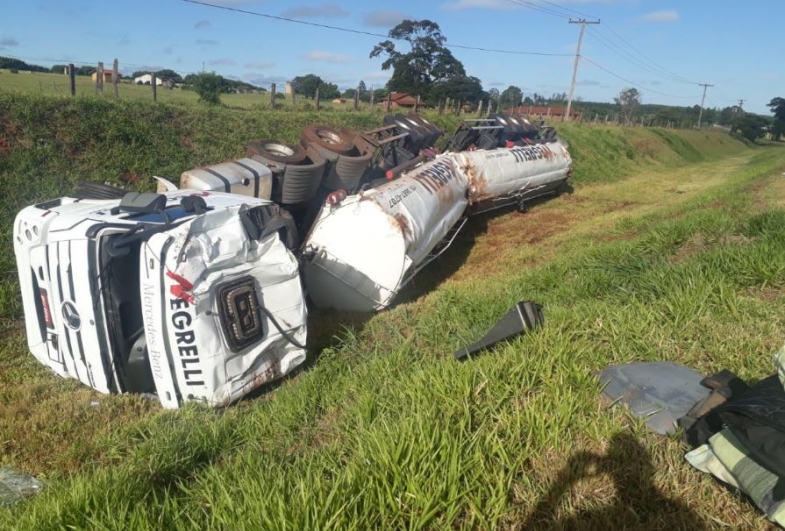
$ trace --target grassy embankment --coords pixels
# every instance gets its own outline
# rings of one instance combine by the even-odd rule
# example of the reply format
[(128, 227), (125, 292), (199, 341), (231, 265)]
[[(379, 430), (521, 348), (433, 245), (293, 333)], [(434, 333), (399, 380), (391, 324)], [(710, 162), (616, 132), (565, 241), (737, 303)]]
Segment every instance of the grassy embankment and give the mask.
[[(301, 124), (315, 120), (358, 128), (378, 124), (378, 116), (328, 113), (320, 115), (260, 114), (235, 111), (0, 96), (0, 191), (3, 195), (3, 337), (0, 343), (0, 462), (27, 470), (50, 480), (46, 492), (14, 509), (0, 512), (0, 529), (183, 529), (548, 528), (576, 523), (587, 530), (632, 527), (687, 529), (720, 527), (767, 528), (762, 518), (744, 501), (688, 468), (679, 443), (652, 435), (618, 409), (600, 407), (593, 372), (613, 362), (671, 359), (707, 372), (727, 368), (753, 380), (773, 372), (770, 356), (785, 336), (784, 264), (785, 150), (773, 147), (750, 149), (722, 135), (685, 131), (652, 131), (572, 126), (563, 129), (575, 158), (574, 191), (520, 213), (478, 218), (444, 258), (425, 270), (395, 309), (371, 317), (314, 315), (311, 339), (319, 353), (311, 367), (260, 397), (220, 412), (194, 407), (166, 413), (136, 396), (103, 397), (69, 381), (55, 380), (26, 354), (8, 236), (12, 216), (20, 206), (64, 192), (78, 178), (141, 184), (152, 173), (175, 176), (186, 167), (239, 155), (247, 138), (265, 136), (294, 140)], [(544, 302), (547, 324), (540, 333), (524, 336), (465, 364), (453, 362), (451, 351), (483, 334), (516, 300), (527, 298)], [(343, 332), (330, 327), (337, 321), (348, 324)]]

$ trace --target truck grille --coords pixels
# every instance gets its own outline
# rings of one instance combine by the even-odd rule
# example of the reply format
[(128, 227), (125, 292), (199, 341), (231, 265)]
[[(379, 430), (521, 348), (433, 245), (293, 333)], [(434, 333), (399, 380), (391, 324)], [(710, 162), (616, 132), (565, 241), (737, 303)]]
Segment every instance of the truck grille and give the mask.
[(224, 284), (218, 288), (220, 320), (232, 351), (238, 351), (260, 340), (264, 335), (258, 299), (253, 279), (250, 276)]

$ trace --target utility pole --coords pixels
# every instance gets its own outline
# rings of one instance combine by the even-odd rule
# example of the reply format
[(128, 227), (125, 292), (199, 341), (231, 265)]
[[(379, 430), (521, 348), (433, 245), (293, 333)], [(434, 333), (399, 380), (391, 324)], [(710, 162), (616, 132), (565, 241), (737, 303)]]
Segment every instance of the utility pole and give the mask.
[(697, 127), (699, 130), (701, 127), (701, 125), (703, 109), (705, 101), (706, 91), (707, 87), (712, 87), (715, 85), (707, 84), (703, 84), (699, 83), (698, 85), (703, 87), (703, 94), (700, 109), (698, 122)]
[(583, 36), (586, 24), (600, 24), (600, 20), (594, 21), (587, 21), (584, 19), (580, 19), (576, 20), (570, 19), (569, 24), (580, 24), (580, 29), (579, 38), (575, 58), (572, 79), (568, 100), (566, 112), (563, 118), (569, 120), (575, 85), (576, 81), (578, 67)]

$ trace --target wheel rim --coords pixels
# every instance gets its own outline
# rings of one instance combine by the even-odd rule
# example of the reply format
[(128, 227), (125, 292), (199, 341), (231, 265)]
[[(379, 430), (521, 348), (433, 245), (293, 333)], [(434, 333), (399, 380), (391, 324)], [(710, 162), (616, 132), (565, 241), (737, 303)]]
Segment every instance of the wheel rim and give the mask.
[(319, 130), (315, 133), (319, 139), (330, 144), (338, 145), (343, 143), (343, 139), (339, 135), (334, 132), (326, 130)]
[(271, 143), (264, 146), (265, 150), (274, 155), (278, 156), (282, 156), (289, 157), (295, 154), (294, 150), (284, 145), (275, 143)]

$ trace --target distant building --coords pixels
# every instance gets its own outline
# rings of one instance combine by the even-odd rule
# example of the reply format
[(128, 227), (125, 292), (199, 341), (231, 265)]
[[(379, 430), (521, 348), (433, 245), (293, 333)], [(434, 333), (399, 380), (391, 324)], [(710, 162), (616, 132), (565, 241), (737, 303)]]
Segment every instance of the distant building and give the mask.
[(416, 104), (421, 107), (425, 107), (425, 104), (421, 98), (417, 104), (416, 97), (404, 92), (391, 92), (380, 101), (380, 105), (387, 107), (389, 101), (389, 103), (391, 108), (413, 108)]
[[(134, 84), (144, 85), (148, 85), (152, 84), (153, 75), (148, 73), (134, 78)], [(163, 80), (156, 76), (156, 85), (160, 87), (163, 83)]]
[[(112, 83), (113, 70), (104, 70), (103, 73), (104, 83)], [(91, 75), (92, 82), (96, 82), (98, 77), (98, 71), (96, 69)], [(118, 71), (117, 76), (119, 80), (122, 76)], [(66, 71), (67, 73), (67, 68)]]

